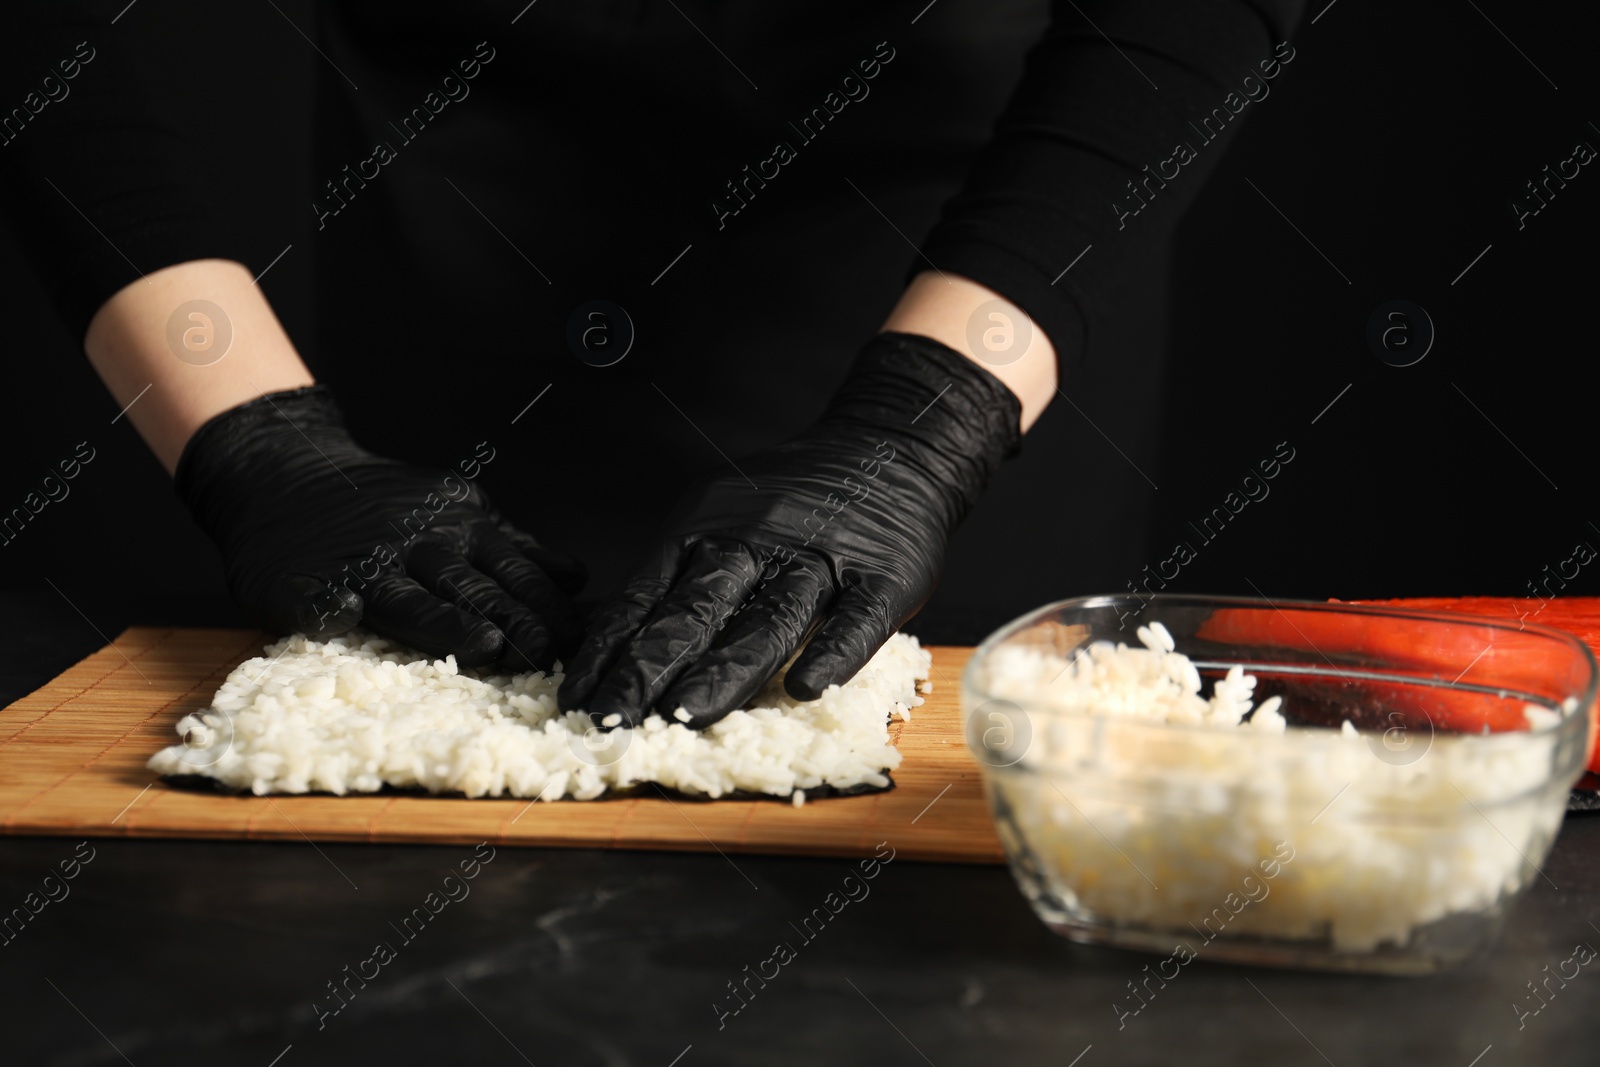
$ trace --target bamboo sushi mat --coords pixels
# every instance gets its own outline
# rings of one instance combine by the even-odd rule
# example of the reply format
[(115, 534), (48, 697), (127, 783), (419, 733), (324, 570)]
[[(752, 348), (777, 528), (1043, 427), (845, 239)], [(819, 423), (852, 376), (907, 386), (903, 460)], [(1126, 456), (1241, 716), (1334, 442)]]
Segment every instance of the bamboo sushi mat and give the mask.
[(151, 754), (176, 741), (175, 723), (186, 714), (207, 707), (216, 688), (235, 666), (260, 652), (267, 638), (249, 630), (133, 628), (30, 695), (0, 711), (0, 833), (10, 834), (358, 842), (386, 842), (625, 848), (841, 856), (859, 856), (888, 840), (902, 857), (930, 861), (1001, 863), (1003, 856), (983, 799), (978, 766), (966, 751), (959, 710), (958, 681), (970, 648), (934, 647), (933, 691), (907, 724), (895, 721), (889, 732), (904, 758), (891, 792), (813, 800), (800, 808), (770, 800), (700, 802), (652, 795), (589, 802), (380, 795), (227, 796), (169, 788), (144, 766)]

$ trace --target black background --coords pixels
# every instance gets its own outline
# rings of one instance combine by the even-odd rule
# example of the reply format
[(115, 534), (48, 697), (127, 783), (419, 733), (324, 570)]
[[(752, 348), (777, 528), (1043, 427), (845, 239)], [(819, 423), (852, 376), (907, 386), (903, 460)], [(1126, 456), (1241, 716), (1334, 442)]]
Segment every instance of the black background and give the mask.
[[(1080, 470), (1125, 463), (1114, 444), (1134, 436), (1141, 411), (1161, 426), (1159, 455), (1140, 466), (1159, 487), (1148, 528), (1117, 531), (1153, 567), (1182, 539), (1200, 550), (1168, 589), (1308, 598), (1527, 593), (1527, 583), (1571, 556), (1577, 541), (1600, 544), (1588, 433), (1593, 277), (1587, 254), (1599, 195), (1588, 167), (1519, 232), (1509, 203), (1521, 184), (1567, 156), (1580, 138), (1600, 145), (1593, 112), (1592, 18), (1574, 5), (1528, 12), (1500, 2), (1397, 10), (1368, 0), (1341, 0), (1297, 35), (1298, 57), (1259, 105), (1180, 229), (1170, 275), (1137, 279), (1135, 289), (1170, 304), (1166, 322), (1112, 324), (1167, 340), (1167, 372), (1159, 390), (1110, 403), (1054, 404), (1035, 434), (1081, 433)], [(96, 460), (0, 556), (4, 587), (34, 592), (38, 612), (81, 612), (107, 635), (129, 622), (234, 622), (215, 555), (172, 496), (166, 477), (104, 391), (14, 249), (0, 240), (9, 376), (1, 433), (0, 507), (10, 509), (82, 439), (96, 447)], [(311, 25), (310, 3), (278, 5), (152, 4), (138, 15), (164, 23), (170, 55), (155, 58), (185, 102), (197, 140), (259, 268), (293, 245), (262, 284), (291, 335), (317, 365), (312, 242), (310, 113), (320, 58), (289, 24)], [(1119, 590), (1138, 573), (1119, 560), (1086, 589), (1033, 584), (1007, 555), (1007, 530), (1028, 524), (1031, 510), (1015, 500), (958, 536), (950, 579), (929, 614), (924, 636), (977, 638), (960, 619), (988, 626), (1057, 596)], [(1422, 305), (1438, 330), (1431, 352), (1416, 366), (1388, 367), (1365, 344), (1372, 309), (1397, 297)], [(1189, 530), (1284, 440), (1295, 449), (1295, 461), (1209, 545)], [(1078, 523), (1110, 522), (1090, 495), (1074, 502)], [(1589, 565), (1564, 592), (1595, 592), (1600, 565)], [(838, 313), (854, 323), (882, 314), (874, 300)], [(609, 578), (628, 561), (601, 560), (595, 570)], [(1074, 470), (1061, 470), (1062, 497), (1072, 500)]]
[[(1574, 815), (1495, 953), (1449, 976), (1413, 981), (1272, 972), (1202, 962), (1124, 1033), (1105, 1009), (1144, 958), (1047, 936), (999, 868), (896, 863), (840, 933), (808, 950), (800, 969), (721, 1033), (705, 1001), (840, 877), (832, 860), (502, 849), (470, 909), (454, 910), (349, 1012), (319, 1032), (308, 1002), (459, 856), (441, 847), (98, 840), (99, 857), (63, 903), (7, 950), (7, 1062), (360, 1062), (869, 1063), (1081, 1063), (1269, 1063), (1592, 1063), (1593, 1017), (1579, 988), (1520, 1031), (1510, 1005), (1587, 930), (1597, 884), (1595, 820)], [(1168, 373), (1149, 395), (1106, 398), (1075, 379), (1037, 427), (1083, 448), (1080, 471), (1061, 470), (1064, 496), (1082, 471), (1125, 462), (1099, 432), (1133, 453), (1159, 487), (1149, 528), (1125, 530), (1135, 557), (1153, 565), (1283, 440), (1297, 457), (1168, 588), (1309, 598), (1518, 592), (1582, 540), (1599, 545), (1589, 443), (1589, 242), (1599, 190), (1587, 169), (1519, 233), (1508, 203), (1520, 186), (1594, 130), (1592, 15), (1492, 0), (1399, 8), (1372, 0), (1339, 0), (1295, 38), (1299, 55), (1254, 114), (1180, 230), (1171, 272), (1143, 277), (1122, 337), (1166, 339)], [(74, 658), (129, 622), (235, 623), (214, 552), (189, 522), (160, 471), (55, 318), (25, 263), (0, 235), (0, 300), (7, 329), (0, 509), (13, 507), (83, 439), (97, 459), (0, 556), (4, 635), (0, 703), (46, 678), (56, 657)], [(271, 4), (141, 0), (133, 12), (166, 27), (157, 64), (185, 98), (197, 145), (261, 268), (293, 244), (262, 284), (312, 364), (324, 355), (314, 297), (311, 145), (305, 140), (321, 60)], [(1032, 587), (1004, 532), (1040, 518), (1003, 487), (959, 537), (949, 579), (923, 632), (973, 640), (960, 619), (995, 620), (1058, 596), (1122, 588), (1137, 566), (1083, 588)], [(1385, 366), (1363, 341), (1371, 309), (1396, 297), (1424, 306), (1439, 330), (1432, 352), (1410, 368)], [(13, 905), (73, 846), (70, 840), (9, 841), (0, 888)], [(892, 278), (836, 316), (870, 330)], [(1130, 446), (1141, 409), (1164, 430), (1154, 456)], [(940, 0), (912, 30), (934, 32), (944, 11), (981, 0)], [(273, 0), (297, 24), (311, 24), (309, 0)], [(484, 391), (513, 413), (532, 393)], [(1595, 592), (1597, 561), (1564, 591)], [(1094, 499), (1080, 499), (1084, 525), (1107, 521)], [(1486, 21), (1492, 17), (1556, 87)]]

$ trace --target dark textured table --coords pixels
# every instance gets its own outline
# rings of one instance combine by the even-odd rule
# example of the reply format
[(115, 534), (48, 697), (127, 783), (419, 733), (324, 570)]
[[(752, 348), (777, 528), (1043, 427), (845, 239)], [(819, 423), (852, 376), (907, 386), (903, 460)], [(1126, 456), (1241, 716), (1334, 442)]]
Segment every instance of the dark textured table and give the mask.
[[(1496, 950), (1438, 978), (1382, 979), (1231, 967), (1196, 961), (1120, 1029), (1113, 1005), (1155, 957), (1070, 944), (1049, 934), (1033, 916), (1004, 869), (891, 862), (808, 941), (795, 929), (854, 869), (844, 861), (611, 852), (502, 850), (473, 868), (473, 848), (133, 841), (0, 838), (0, 913), (11, 918), (0, 938), (0, 1064), (242, 1064), (260, 1067), (363, 1063), (586, 1064), (697, 1067), (706, 1064), (1030, 1064), (1071, 1065), (1405, 1064), (1471, 1067), (1594, 1065), (1600, 1057), (1600, 960), (1583, 968), (1536, 1014), (1519, 1019), (1513, 1004), (1533, 1005), (1526, 983), (1553, 973), (1581, 942), (1600, 947), (1600, 816), (1573, 813), (1535, 886), (1517, 907)], [(100, 643), (83, 619), (64, 612), (33, 627), (25, 654), (0, 665), (10, 697)], [(794, 948), (784, 965), (765, 964), (780, 941)], [(76, 878), (44, 883), (66, 861)]]

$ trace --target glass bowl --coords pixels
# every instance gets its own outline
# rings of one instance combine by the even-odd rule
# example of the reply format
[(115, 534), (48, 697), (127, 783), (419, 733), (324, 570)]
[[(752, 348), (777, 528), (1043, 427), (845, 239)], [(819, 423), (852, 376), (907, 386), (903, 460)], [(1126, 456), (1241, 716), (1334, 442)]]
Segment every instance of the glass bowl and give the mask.
[[(1493, 943), (1511, 901), (1535, 879), (1561, 825), (1568, 791), (1582, 773), (1589, 747), (1598, 668), (1589, 648), (1568, 633), (1493, 619), (1334, 603), (1132, 594), (1071, 599), (1043, 607), (1003, 627), (978, 646), (962, 678), (968, 745), (982, 767), (988, 801), (1015, 880), (1046, 925), (1070, 939), (1161, 953), (1160, 974), (1197, 958), (1283, 966), (1389, 973), (1426, 973), (1446, 967)], [(1134, 717), (1103, 696), (1068, 708), (1058, 680), (1068, 663), (1099, 641), (1144, 649), (1138, 630), (1156, 621), (1193, 664), (1204, 696), (1236, 665), (1257, 680), (1253, 700), (1279, 697), (1283, 724), (1193, 724)], [(1187, 671), (1177, 660), (1163, 660), (1179, 678)]]

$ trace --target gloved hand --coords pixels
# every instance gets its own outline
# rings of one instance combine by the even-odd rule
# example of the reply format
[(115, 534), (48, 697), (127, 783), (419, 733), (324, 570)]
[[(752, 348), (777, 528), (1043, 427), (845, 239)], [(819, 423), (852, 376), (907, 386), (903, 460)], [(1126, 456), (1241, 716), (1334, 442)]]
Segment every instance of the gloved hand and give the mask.
[(715, 477), (686, 501), (659, 552), (593, 620), (558, 694), (563, 709), (587, 709), (598, 724), (614, 713), (637, 725), (653, 707), (665, 715), (683, 706), (695, 728), (709, 725), (750, 700), (821, 624), (785, 677), (785, 690), (796, 700), (816, 699), (829, 685), (847, 682), (930, 596), (942, 567), (948, 540), (1001, 462), (1020, 448), (1020, 403), (1004, 384), (964, 356), (927, 337), (886, 332), (867, 343), (821, 420), (797, 438), (739, 464), (742, 472)]
[(175, 489), (224, 556), (230, 592), (254, 622), (274, 634), (299, 633), (326, 639), (358, 624), (436, 657), (454, 653), (463, 667), (499, 662), (513, 672), (545, 667), (579, 635), (578, 618), (568, 598), (581, 587), (587, 575), (577, 560), (542, 547), (533, 537), (503, 521), (475, 482), (483, 455), (462, 464), (462, 473), (428, 470), (371, 454), (351, 440), (332, 396), (323, 385), (258, 397), (204, 423), (187, 444), (175, 471)]

